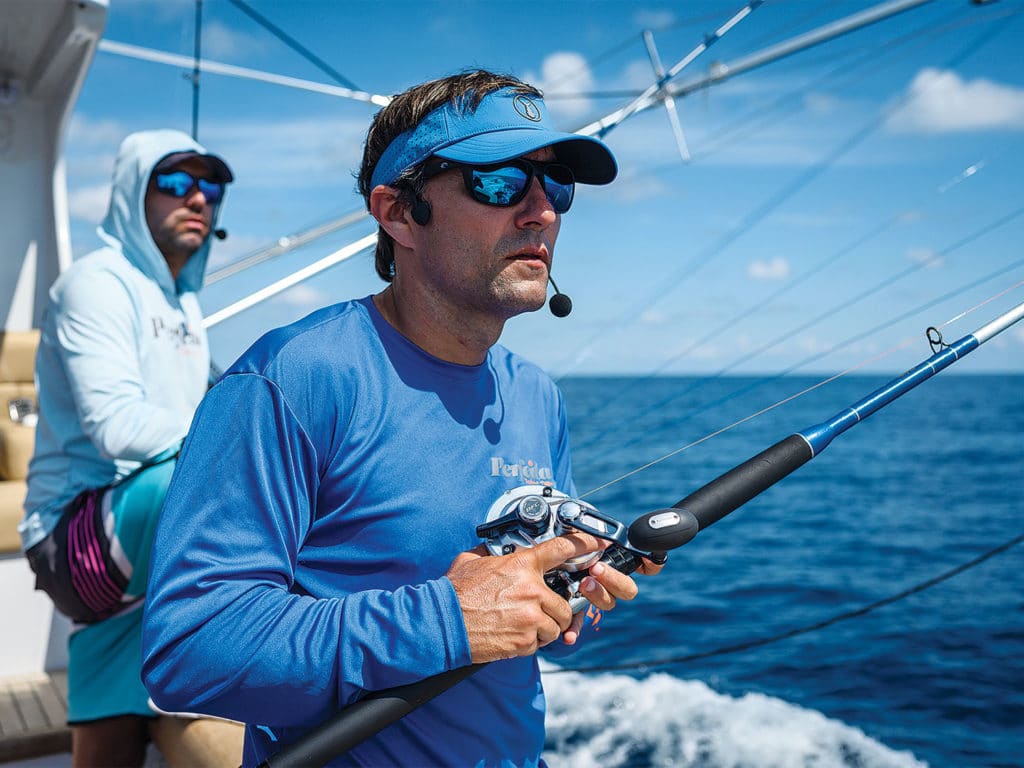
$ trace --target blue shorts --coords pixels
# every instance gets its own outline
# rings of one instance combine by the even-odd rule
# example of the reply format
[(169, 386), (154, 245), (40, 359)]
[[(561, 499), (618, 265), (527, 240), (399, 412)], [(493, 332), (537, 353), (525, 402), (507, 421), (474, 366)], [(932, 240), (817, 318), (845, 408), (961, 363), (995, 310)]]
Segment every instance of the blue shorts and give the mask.
[(57, 607), (76, 621), (69, 642), (68, 686), (68, 721), (72, 724), (121, 715), (155, 716), (141, 680), (141, 629), (143, 598), (148, 577), (152, 541), (164, 499), (176, 462), (171, 459), (145, 468), (115, 486), (95, 492), (86, 492), (76, 498), (52, 533), (29, 552), (29, 561), (37, 575), (37, 587), (47, 590)]

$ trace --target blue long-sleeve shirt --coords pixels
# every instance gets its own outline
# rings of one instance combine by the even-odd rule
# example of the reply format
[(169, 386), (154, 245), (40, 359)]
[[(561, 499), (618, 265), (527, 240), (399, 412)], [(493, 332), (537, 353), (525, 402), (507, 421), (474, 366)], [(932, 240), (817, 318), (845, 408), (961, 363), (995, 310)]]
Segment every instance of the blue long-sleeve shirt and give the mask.
[[(459, 604), (445, 573), (456, 555), (480, 543), (474, 530), (504, 490), (542, 482), (573, 493), (565, 411), (558, 388), (539, 369), (497, 345), (481, 366), (458, 366), (431, 357), (393, 330), (368, 298), (319, 311), (292, 326), (270, 333), (250, 349), (205, 397), (184, 447), (157, 531), (144, 625), (144, 679), (156, 703), (164, 709), (205, 712), (247, 722), (245, 765), (255, 764), (366, 692), (405, 684), (470, 663), (470, 650)], [(537, 765), (543, 745), (544, 700), (536, 659), (528, 657), (494, 663), (353, 750), (339, 765)]]

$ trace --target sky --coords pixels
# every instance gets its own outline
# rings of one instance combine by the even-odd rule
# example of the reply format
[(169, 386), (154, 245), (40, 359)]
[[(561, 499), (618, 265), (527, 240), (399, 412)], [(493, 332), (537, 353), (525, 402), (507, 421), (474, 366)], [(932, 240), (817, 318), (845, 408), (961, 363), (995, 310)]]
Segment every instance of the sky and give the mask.
[[(619, 160), (619, 178), (607, 187), (580, 186), (562, 225), (551, 273), (575, 305), (567, 319), (540, 311), (510, 320), (501, 341), (556, 375), (804, 374), (901, 372), (932, 354), (924, 331), (934, 325), (952, 342), (1024, 300), (1024, 0), (935, 0), (895, 17), (733, 77), (675, 100), (691, 159), (683, 162), (663, 106), (636, 114), (603, 136)], [(232, 0), (202, 2), (201, 55), (213, 62), (376, 94), (391, 95), (426, 80), (478, 67), (511, 73), (542, 88), (557, 125), (572, 132), (619, 108), (655, 80), (641, 34), (650, 29), (666, 69), (685, 57), (745, 5), (739, 0), (542, 2), (245, 0), (263, 24)], [(211, 272), (303, 232), (364, 208), (353, 182), (367, 126), (378, 105), (209, 71), (201, 75), (196, 123), (200, 142), (227, 159), (236, 174), (220, 218), (230, 237), (213, 245)], [(77, 257), (100, 244), (93, 231), (106, 210), (113, 159), (124, 134), (149, 127), (192, 129), (194, 93), (189, 69), (114, 53), (124, 44), (190, 58), (195, 51), (195, 0), (110, 0), (105, 32), (68, 124), (65, 146), (72, 242)], [(209, 329), (214, 360), (224, 368), (262, 333), (325, 305), (381, 290), (367, 251)], [(786, 40), (875, 6), (867, 1), (768, 0), (732, 27), (671, 82), (690, 83)], [(374, 231), (371, 221), (365, 220), (208, 286), (201, 297), (208, 315)], [(956, 365), (961, 372), (1024, 372), (1024, 323), (1019, 323)]]

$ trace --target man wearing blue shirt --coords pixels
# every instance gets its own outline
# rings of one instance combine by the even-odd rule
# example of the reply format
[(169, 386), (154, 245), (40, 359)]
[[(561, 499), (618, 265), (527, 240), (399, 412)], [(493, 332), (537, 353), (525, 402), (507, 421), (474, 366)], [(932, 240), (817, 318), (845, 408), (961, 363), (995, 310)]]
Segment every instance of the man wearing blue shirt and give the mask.
[[(584, 633), (584, 616), (544, 584), (544, 572), (603, 544), (587, 534), (575, 533), (503, 556), (487, 556), (474, 532), (493, 502), (507, 490), (539, 482), (573, 495), (566, 413), (561, 393), (541, 370), (496, 343), (508, 318), (543, 306), (561, 216), (571, 205), (575, 182), (602, 184), (612, 181), (617, 169), (610, 151), (598, 140), (552, 130), (539, 92), (515, 78), (474, 71), (417, 86), (398, 96), (376, 116), (368, 134), (358, 185), (380, 227), (375, 269), (389, 285), (377, 295), (328, 307), (260, 339), (225, 375), (201, 404), (171, 485), (156, 539), (144, 631), (144, 679), (159, 706), (214, 714), (247, 722), (244, 765), (254, 765), (368, 692), (406, 684), (478, 661), (492, 663), (330, 764), (335, 765), (543, 765), (544, 699), (535, 652), (556, 640), (572, 646)], [(582, 581), (583, 594), (600, 610), (637, 594), (633, 578), (599, 565)]]

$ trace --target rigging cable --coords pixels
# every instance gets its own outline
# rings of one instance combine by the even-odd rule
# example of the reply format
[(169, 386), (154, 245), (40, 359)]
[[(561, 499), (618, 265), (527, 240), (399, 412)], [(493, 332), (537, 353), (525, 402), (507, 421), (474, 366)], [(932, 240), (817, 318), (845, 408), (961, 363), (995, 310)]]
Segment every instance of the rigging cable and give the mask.
[[(905, 91), (893, 104), (883, 109), (816, 164), (803, 172), (745, 215), (721, 237), (664, 279), (660, 279), (654, 291), (625, 309), (620, 316), (604, 324), (581, 345), (572, 362), (577, 364), (584, 360), (598, 342), (607, 341), (613, 334), (633, 325), (633, 321), (641, 312), (654, 306), (675, 290), (687, 279), (706, 266), (737, 240), (751, 231), (784, 202), (793, 196), (881, 127), (891, 116), (910, 102), (912, 93)], [(946, 61), (947, 68), (963, 61), (989, 41), (1000, 30), (990, 27)], [(556, 381), (563, 379), (569, 371), (564, 371)], [(606, 333), (609, 327), (616, 329), (612, 334)]]
[(665, 86), (693, 61), (703, 53), (736, 25), (763, 4), (764, 0), (749, 0), (741, 9), (712, 33), (705, 35), (702, 41), (665, 73), (660, 72), (660, 61), (655, 65), (658, 79), (635, 99), (613, 113), (591, 123), (580, 131), (598, 137), (602, 137), (633, 115), (645, 108), (646, 104), (661, 102), (667, 106), (671, 104), (672, 97), (664, 91)]
[[(931, 258), (913, 265), (814, 317), (780, 334), (765, 345), (736, 359), (710, 376), (701, 378), (699, 382), (649, 406), (634, 418), (639, 419), (662, 408), (708, 383), (720, 378), (730, 371), (822, 321), (826, 317), (848, 308), (879, 291), (935, 262), (940, 258), (1007, 224), (1024, 214), (1023, 206), (973, 232), (938, 252)], [(1020, 259), (931, 300), (904, 312), (867, 330), (854, 335), (822, 352), (815, 353), (790, 366), (770, 379), (764, 379), (752, 386), (733, 392), (727, 400), (766, 382), (792, 373), (804, 366), (876, 333), (929, 308), (1002, 275), (1024, 264), (1024, 259)], [(595, 436), (588, 442), (579, 444), (576, 449), (588, 446), (612, 430), (608, 429)], [(618, 447), (626, 447), (640, 441), (635, 437), (631, 442), (620, 443)]]
[[(649, 380), (665, 370), (674, 362), (689, 355), (714, 338), (735, 326), (744, 319), (764, 309), (775, 300), (808, 280), (867, 242), (883, 233), (905, 218), (904, 214), (897, 214), (879, 226), (838, 250), (838, 251), (784, 285), (768, 296), (736, 314), (681, 351), (669, 357), (645, 375), (643, 380)], [(603, 406), (599, 405), (577, 418), (585, 420), (597, 413)], [(613, 399), (635, 385), (631, 382), (610, 395)], [(639, 415), (644, 415), (652, 409), (648, 409)], [(758, 351), (770, 349), (770, 345)]]
[[(566, 97), (566, 93), (549, 93), (550, 89), (574, 80), (593, 71), (594, 67), (604, 62), (635, 45), (637, 34), (633, 33), (627, 38), (587, 60), (584, 65), (573, 69), (557, 78), (545, 86), (544, 100), (560, 97)], [(708, 13), (685, 21), (655, 26), (651, 31), (662, 32), (699, 23), (711, 22), (720, 18), (720, 14), (714, 13)], [(632, 98), (640, 94), (640, 90), (628, 92), (628, 97)]]
[[(573, 69), (546, 85), (544, 96), (545, 100), (556, 98), (570, 98), (589, 95), (603, 97), (612, 93), (603, 91), (593, 94), (558, 92), (548, 92), (552, 89), (576, 79), (593, 71), (596, 66), (627, 50), (635, 44), (637, 37), (635, 31), (629, 37), (588, 59), (584, 65)], [(767, 31), (749, 41), (749, 45), (761, 45), (822, 15), (824, 11), (819, 7), (814, 10), (777, 27), (772, 31)], [(682, 21), (653, 25), (648, 28), (650, 32), (665, 33), (674, 30), (688, 28), (698, 24), (702, 25), (717, 22), (723, 14), (715, 12), (686, 18)], [(631, 98), (638, 96), (642, 90), (621, 91), (621, 95)]]
[(360, 90), (357, 86), (319, 57), (260, 14), (242, 0), (228, 0), (234, 5), (290, 47), (346, 88), (356, 91)]
[[(733, 127), (723, 129), (725, 136), (719, 131), (717, 142), (711, 149), (694, 153), (695, 158), (705, 158), (731, 143), (734, 136), (745, 129), (749, 132), (752, 125), (755, 130), (758, 125), (780, 112), (780, 108), (793, 101), (804, 98), (808, 88), (820, 86), (841, 72), (854, 72), (863, 65), (879, 60), (876, 51), (872, 48), (862, 57), (852, 63), (844, 63), (830, 70), (820, 77), (808, 83), (803, 83), (797, 88), (775, 99), (766, 106), (757, 109), (756, 114), (760, 115), (760, 121), (753, 121), (748, 117), (741, 117), (733, 122)], [(889, 41), (883, 46), (888, 53), (920, 36), (925, 32), (934, 31), (935, 28), (926, 28), (914, 32), (901, 35)], [(979, 23), (973, 18), (968, 22), (953, 24), (944, 22), (937, 28), (942, 32), (957, 28), (965, 23)], [(838, 85), (851, 84), (870, 76), (870, 72), (858, 76), (839, 80)], [(678, 162), (651, 167), (647, 170), (657, 173), (661, 169), (678, 168)], [(582, 353), (576, 352), (573, 363), (578, 363), (585, 359), (586, 350)], [(959, 14), (954, 11), (946, 18), (953, 19)], [(664, 369), (663, 365), (653, 371), (652, 375)], [(792, 114), (793, 110), (785, 110)]]
[[(901, 219), (899, 214), (891, 219), (806, 273), (756, 305), (741, 313), (693, 346), (666, 361), (647, 375), (652, 376), (663, 370), (673, 361), (690, 353), (701, 344), (726, 330), (744, 317), (761, 308), (807, 279), (838, 259), (887, 229)], [(839, 72), (849, 72), (854, 71), (865, 63), (877, 60), (876, 52), (872, 49), (865, 56), (851, 64), (845, 63), (829, 71), (809, 84), (805, 83), (776, 99), (765, 107), (758, 109), (758, 113), (765, 117), (770, 117), (777, 112), (779, 106), (805, 96), (808, 88), (818, 86), (832, 78)], [(891, 51), (898, 45), (904, 44), (922, 33), (918, 32), (903, 35), (885, 44), (886, 51)], [(726, 133), (747, 127), (751, 120), (745, 116), (734, 121), (734, 127), (725, 129)], [(671, 166), (663, 165), (648, 169), (654, 172), (667, 167), (677, 168), (679, 163), (673, 162)], [(714, 148), (711, 152), (699, 152), (694, 156), (705, 157), (714, 152)], [(844, 81), (840, 79), (840, 84), (856, 82), (856, 78)], [(578, 352), (575, 362), (579, 362), (582, 358)], [(719, 139), (718, 146), (723, 146), (723, 142)]]
[[(817, 88), (838, 75), (848, 72), (850, 76), (837, 79), (832, 88), (843, 85), (852, 85), (872, 77), (885, 77), (877, 74), (879, 66), (856, 75), (862, 66), (879, 62), (877, 50), (873, 47), (863, 49), (863, 55), (846, 64), (841, 57), (855, 55), (860, 49), (853, 50), (828, 58), (829, 62), (840, 58), (840, 64), (821, 75), (771, 100), (766, 104), (734, 120), (728, 125), (717, 131), (709, 141), (710, 146), (695, 154), (695, 158), (703, 159), (718, 153), (724, 148), (743, 138), (745, 134), (755, 134), (774, 116), (794, 115), (796, 111), (790, 104), (801, 105), (810, 89)], [(1024, 9), (1008, 9), (1000, 13), (980, 18), (973, 15), (968, 18), (959, 18), (959, 12), (954, 10), (946, 18), (931, 25), (898, 35), (880, 45), (891, 55), (896, 49), (916, 42), (927, 35), (929, 39), (919, 43), (934, 42), (935, 38), (971, 26), (1009, 19), (1024, 13)], [(812, 70), (821, 68), (826, 63), (820, 58), (809, 57), (802, 64)], [(665, 163), (651, 169), (656, 170), (678, 167), (678, 163)]]
[(191, 136), (193, 140), (198, 142), (198, 132), (200, 97), (200, 74), (202, 27), (202, 0), (195, 0), (194, 62), (191, 76), (192, 88), (192, 125)]
[[(611, 664), (545, 669), (544, 674), (583, 673), (634, 670), (647, 670), (653, 667), (673, 666), (707, 658), (746, 651), (821, 630), (838, 623), (860, 617), (924, 591), (965, 572), (1008, 550), (1024, 541), (1023, 533), (975, 557), (936, 576), (866, 605), (839, 613), (827, 618), (782, 632), (700, 652), (664, 658)], [(581, 495), (581, 499), (700, 443), (704, 442), (762, 414), (797, 398), (843, 376), (873, 360), (885, 356), (894, 350), (908, 345), (914, 339), (907, 339), (895, 347), (840, 373), (824, 380), (685, 446), (659, 459)], [(928, 342), (932, 343), (932, 329), (942, 339), (938, 329), (946, 327), (1023, 285), (1023, 280), (959, 313), (937, 327), (929, 328)]]
[(700, 652), (658, 659), (610, 664), (545, 669), (543, 674), (582, 673), (633, 670), (647, 670), (653, 667), (672, 666), (717, 656), (746, 651), (821, 630), (838, 623), (863, 616), (926, 590), (982, 564), (986, 561), (1005, 552), (1024, 541), (1023, 533), (989, 550), (974, 558), (925, 581), (914, 585), (894, 594), (855, 609), (848, 610), (825, 619), (772, 635), (753, 639)]
[[(915, 335), (847, 369), (751, 414), (692, 442), (675, 449), (608, 482), (580, 494), (579, 498), (586, 498), (667, 460), (685, 451), (798, 398), (818, 388), (849, 374), (871, 362), (878, 360), (918, 340)], [(881, 329), (959, 294), (966, 290), (1024, 264), (1022, 259), (961, 289), (952, 291), (887, 322), (844, 341), (838, 346), (843, 346), (871, 335)], [(721, 404), (761, 386), (766, 382), (782, 378), (805, 361), (801, 362), (769, 379), (759, 379), (756, 383), (739, 389), (713, 402), (704, 404), (704, 408)], [(945, 327), (998, 298), (1024, 285), (1021, 280), (936, 327), (940, 329)], [(641, 440), (635, 437), (631, 441), (617, 442), (616, 449), (628, 448)], [(676, 425), (687, 422), (693, 415), (678, 419)], [(650, 440), (651, 434), (647, 433), (641, 437)]]

